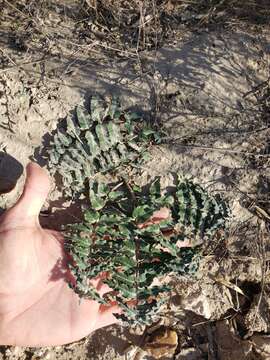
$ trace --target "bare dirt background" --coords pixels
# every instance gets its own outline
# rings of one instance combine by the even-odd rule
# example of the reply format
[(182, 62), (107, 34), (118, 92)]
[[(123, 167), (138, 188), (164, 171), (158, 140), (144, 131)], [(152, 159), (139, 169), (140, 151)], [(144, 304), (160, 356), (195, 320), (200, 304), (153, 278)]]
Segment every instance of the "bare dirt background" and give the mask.
[[(163, 143), (150, 149), (151, 159), (137, 176), (143, 184), (161, 174), (165, 186), (173, 183), (173, 173), (177, 172), (193, 178), (213, 193), (218, 192), (229, 202), (232, 212), (229, 230), (225, 240), (211, 245), (202, 263), (197, 279), (173, 278), (178, 295), (169, 306), (170, 313), (159, 332), (146, 339), (132, 336), (118, 326), (100, 330), (79, 342), (67, 346), (37, 349), (13, 347), (1, 347), (0, 357), (4, 359), (155, 359), (270, 359), (270, 287), (269, 194), (270, 184), (269, 155), (270, 107), (269, 64), (270, 58), (270, 1), (235, 1), (176, 1), (172, 0), (134, 1), (115, 0), (59, 1), (2, 1), (0, 6), (0, 192), (8, 191), (18, 181), (14, 190), (0, 197), (0, 206), (3, 210), (15, 202), (21, 191), (24, 180), (23, 168), (33, 156), (44, 165), (38, 153), (40, 145), (48, 146), (49, 134), (66, 115), (74, 110), (75, 105), (87, 102), (92, 93), (118, 94), (125, 107), (139, 110), (145, 118), (164, 129), (168, 135)], [(62, 218), (63, 206), (59, 192), (53, 188), (44, 210), (52, 212), (46, 223), (51, 227), (57, 227)], [(67, 204), (64, 211), (66, 222), (73, 219)], [(154, 357), (153, 348), (161, 355), (163, 350), (164, 357)]]

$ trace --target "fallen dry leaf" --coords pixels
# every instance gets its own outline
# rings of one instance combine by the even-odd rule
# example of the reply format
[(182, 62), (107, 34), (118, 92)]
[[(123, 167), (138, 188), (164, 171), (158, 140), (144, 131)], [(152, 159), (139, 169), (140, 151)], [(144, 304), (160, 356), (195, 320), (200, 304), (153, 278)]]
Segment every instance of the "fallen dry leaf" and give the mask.
[(248, 298), (244, 293), (240, 287), (239, 287), (235, 284), (234, 284), (228, 280), (221, 277), (213, 277), (214, 280), (219, 283), (230, 289), (231, 289), (247, 298)]
[(177, 347), (178, 343), (178, 336), (176, 332), (176, 331), (166, 328), (156, 330), (153, 334), (152, 333), (149, 339), (144, 345), (142, 348), (142, 350), (146, 351), (148, 354), (156, 359), (160, 359), (165, 356), (173, 356)]

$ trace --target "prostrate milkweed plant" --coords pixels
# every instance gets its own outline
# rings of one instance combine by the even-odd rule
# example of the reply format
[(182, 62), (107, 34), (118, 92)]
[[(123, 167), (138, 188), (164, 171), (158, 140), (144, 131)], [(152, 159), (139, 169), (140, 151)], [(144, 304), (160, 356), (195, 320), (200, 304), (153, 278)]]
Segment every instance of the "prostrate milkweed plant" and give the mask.
[(68, 116), (65, 121), (63, 127), (56, 130), (50, 145), (48, 152), (48, 167), (52, 175), (56, 173), (61, 176), (64, 194), (68, 197), (73, 197), (82, 193), (88, 188), (88, 181), (94, 177), (98, 173), (105, 173), (110, 172), (124, 164), (135, 164), (145, 159), (151, 140), (157, 139), (157, 133), (147, 125), (137, 113), (123, 110), (117, 97), (112, 97), (110, 102), (105, 102), (101, 96), (96, 95), (91, 97), (89, 107), (77, 106), (73, 117)]
[[(154, 283), (155, 279), (172, 272), (179, 274), (192, 274), (196, 271), (197, 263), (194, 259), (199, 252), (201, 246), (194, 246), (210, 238), (214, 237), (217, 230), (224, 227), (228, 214), (228, 210), (224, 202), (209, 195), (199, 186), (188, 180), (179, 179), (173, 193), (162, 195), (160, 188), (160, 178), (152, 183), (147, 191), (136, 185), (130, 185), (124, 182), (113, 188), (105, 184), (93, 182), (90, 187), (89, 197), (91, 205), (84, 213), (83, 223), (70, 225), (67, 235), (68, 240), (67, 247), (73, 258), (70, 268), (76, 280), (76, 285), (71, 285), (80, 297), (89, 297), (97, 300), (101, 303), (105, 303), (109, 300), (115, 300), (123, 310), (122, 315), (115, 315), (126, 323), (133, 325), (142, 324), (151, 324), (155, 319), (161, 304), (165, 301), (171, 289), (168, 285), (158, 285)], [(108, 275), (104, 281), (113, 291), (108, 297), (101, 297), (89, 283), (89, 279), (96, 276), (105, 271)], [(156, 211), (165, 207), (170, 210), (170, 217), (157, 223), (147, 222)], [(179, 247), (179, 243), (185, 240), (190, 240), (194, 247)]]

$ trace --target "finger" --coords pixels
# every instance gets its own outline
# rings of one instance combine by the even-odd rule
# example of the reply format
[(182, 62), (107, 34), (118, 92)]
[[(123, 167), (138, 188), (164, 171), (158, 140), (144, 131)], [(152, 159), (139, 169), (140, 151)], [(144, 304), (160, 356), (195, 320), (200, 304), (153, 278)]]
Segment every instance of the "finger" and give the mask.
[(29, 163), (26, 168), (26, 179), (24, 189), (22, 194), (20, 198), (15, 205), (4, 214), (1, 225), (3, 225), (3, 222), (7, 222), (11, 221), (21, 226), (25, 225), (25, 222), (32, 223), (38, 221), (38, 216), (41, 209), (45, 201), (50, 188), (50, 180), (45, 170), (38, 165), (34, 163)]
[(45, 170), (38, 165), (34, 163), (29, 163), (26, 168), (26, 179), (24, 189), (22, 194), (19, 200), (12, 210), (17, 212), (21, 214), (25, 214), (25, 217), (38, 217), (40, 211), (45, 201), (49, 191), (50, 187), (50, 180)]
[(142, 224), (138, 224), (138, 228), (140, 229), (148, 227), (150, 225), (157, 224), (161, 222), (161, 221), (169, 218), (171, 213), (170, 214), (170, 209), (166, 208), (167, 207), (163, 207), (158, 210), (154, 212), (152, 216), (146, 221)]
[(113, 302), (107, 306), (101, 305), (100, 306), (98, 315), (98, 319), (96, 325), (96, 329), (111, 325), (112, 324), (117, 323), (118, 321), (114, 315), (115, 314), (120, 314), (122, 313), (122, 309), (114, 302)]
[(161, 221), (169, 218), (170, 216), (170, 210), (168, 208), (164, 207), (160, 209), (156, 211), (155, 211), (151, 218), (153, 224), (159, 223)]
[(103, 280), (108, 278), (109, 274), (107, 271), (105, 271), (101, 273), (95, 278), (90, 279), (89, 282), (92, 286), (96, 289), (100, 296), (102, 296), (109, 292), (113, 291), (112, 290), (107, 284), (103, 282)]

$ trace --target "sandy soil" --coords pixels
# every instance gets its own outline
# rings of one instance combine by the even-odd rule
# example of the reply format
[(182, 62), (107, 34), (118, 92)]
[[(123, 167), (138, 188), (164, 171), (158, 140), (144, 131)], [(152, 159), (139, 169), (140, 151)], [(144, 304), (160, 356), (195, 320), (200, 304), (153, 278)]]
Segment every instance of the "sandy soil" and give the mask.
[[(161, 174), (164, 186), (173, 184), (173, 173), (179, 173), (193, 178), (213, 193), (219, 192), (226, 198), (232, 210), (229, 230), (225, 242), (212, 244), (203, 262), (197, 279), (178, 278), (173, 280), (179, 296), (172, 308), (173, 317), (164, 326), (175, 330), (178, 335), (176, 351), (163, 359), (270, 359), (269, 321), (270, 301), (269, 243), (268, 223), (270, 175), (269, 160), (269, 65), (270, 56), (269, 47), (270, 33), (266, 31), (248, 32), (240, 27), (232, 30), (218, 29), (214, 31), (187, 32), (172, 43), (152, 51), (141, 51), (139, 55), (116, 59), (107, 56), (101, 51), (92, 54), (91, 60), (82, 50), (78, 61), (78, 54), (73, 58), (66, 56), (67, 49), (63, 49), (63, 56), (56, 59), (46, 59), (22, 66), (6, 65), (0, 71), (0, 148), (2, 152), (0, 167), (1, 189), (12, 187), (18, 179), (16, 187), (7, 194), (1, 195), (0, 206), (4, 209), (15, 202), (21, 191), (24, 180), (23, 167), (34, 157), (44, 166), (44, 162), (39, 155), (39, 147), (48, 145), (48, 136), (57, 125), (77, 104), (86, 102), (91, 94), (97, 91), (104, 94), (117, 93), (127, 108), (134, 108), (142, 111), (145, 117), (160, 123), (168, 134), (163, 144), (151, 148), (151, 158), (137, 178), (142, 184)], [(27, 349), (16, 347), (2, 347), (0, 357), (4, 359), (122, 359), (155, 359), (136, 347), (124, 354), (129, 343), (140, 344), (118, 326), (100, 330), (77, 343), (62, 347), (35, 349)], [(57, 214), (61, 193), (54, 187), (45, 207)], [(16, 64), (21, 63), (19, 54), (2, 45), (4, 60), (12, 56)], [(49, 219), (50, 226), (54, 227), (54, 221)]]

